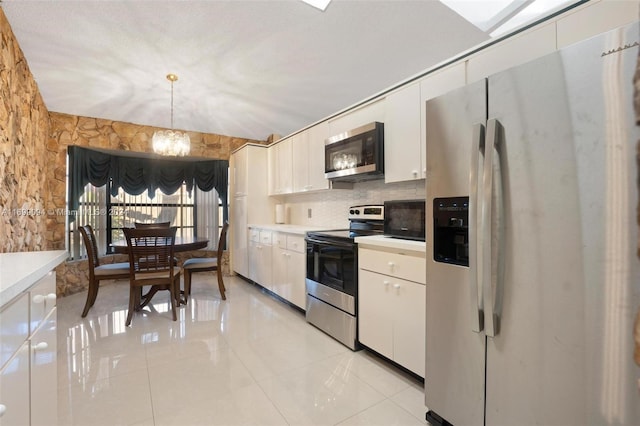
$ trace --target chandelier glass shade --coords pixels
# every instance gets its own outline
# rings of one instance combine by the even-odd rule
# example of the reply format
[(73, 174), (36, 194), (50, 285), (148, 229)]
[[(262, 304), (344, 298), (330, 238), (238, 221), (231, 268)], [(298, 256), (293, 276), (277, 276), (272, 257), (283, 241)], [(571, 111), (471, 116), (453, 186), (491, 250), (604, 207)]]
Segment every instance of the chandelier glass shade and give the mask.
[(173, 130), (173, 83), (179, 78), (174, 74), (169, 74), (165, 77), (171, 82), (171, 130), (164, 130), (156, 131), (152, 137), (152, 148), (155, 153), (167, 156), (184, 156), (189, 154), (190, 150), (190, 138), (187, 133)]

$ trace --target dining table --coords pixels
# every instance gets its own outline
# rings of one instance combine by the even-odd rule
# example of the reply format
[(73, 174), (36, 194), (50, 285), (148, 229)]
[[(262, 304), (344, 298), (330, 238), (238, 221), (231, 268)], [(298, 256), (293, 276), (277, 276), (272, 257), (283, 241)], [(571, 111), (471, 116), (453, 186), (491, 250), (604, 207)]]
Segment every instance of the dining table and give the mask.
[[(185, 237), (176, 236), (174, 244), (174, 253), (196, 250), (206, 248), (209, 243), (209, 239), (205, 237), (183, 236)], [(114, 253), (123, 254), (128, 254), (128, 248), (126, 239), (117, 241), (111, 244)], [(146, 294), (142, 295), (142, 303), (135, 309), (138, 310), (147, 305), (158, 290), (156, 286), (153, 286)], [(182, 304), (186, 304), (186, 298), (181, 298), (180, 303)]]
[[(206, 237), (185, 236), (185, 237), (176, 236), (174, 246), (174, 252), (184, 252), (206, 248), (209, 243), (209, 239)], [(110, 244), (113, 249), (114, 253), (123, 254), (128, 254), (127, 242), (124, 239)]]

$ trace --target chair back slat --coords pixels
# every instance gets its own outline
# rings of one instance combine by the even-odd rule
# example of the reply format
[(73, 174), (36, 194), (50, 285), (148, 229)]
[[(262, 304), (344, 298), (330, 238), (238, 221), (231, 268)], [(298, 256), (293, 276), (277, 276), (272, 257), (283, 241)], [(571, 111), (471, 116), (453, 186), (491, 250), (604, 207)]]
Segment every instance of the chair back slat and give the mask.
[(89, 266), (92, 270), (100, 265), (99, 261), (97, 245), (96, 237), (92, 228), (90, 225), (79, 226), (79, 229), (83, 239), (89, 262)]
[(134, 227), (137, 228), (141, 228), (139, 229), (148, 228), (170, 228), (171, 224), (170, 222), (149, 223), (134, 222)]

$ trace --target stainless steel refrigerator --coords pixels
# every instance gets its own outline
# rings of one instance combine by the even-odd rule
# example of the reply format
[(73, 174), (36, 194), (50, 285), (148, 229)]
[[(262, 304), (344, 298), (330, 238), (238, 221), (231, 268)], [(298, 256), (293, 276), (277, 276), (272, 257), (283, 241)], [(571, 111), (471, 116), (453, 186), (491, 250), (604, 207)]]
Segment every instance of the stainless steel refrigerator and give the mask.
[(457, 425), (640, 425), (640, 368), (633, 363), (633, 317), (640, 303), (640, 269), (637, 255), (638, 233), (636, 221), (637, 189), (635, 146), (640, 136), (633, 108), (633, 76), (638, 55), (639, 25), (634, 23), (493, 76), (427, 102), (427, 255), (425, 400), (431, 422), (445, 421)]

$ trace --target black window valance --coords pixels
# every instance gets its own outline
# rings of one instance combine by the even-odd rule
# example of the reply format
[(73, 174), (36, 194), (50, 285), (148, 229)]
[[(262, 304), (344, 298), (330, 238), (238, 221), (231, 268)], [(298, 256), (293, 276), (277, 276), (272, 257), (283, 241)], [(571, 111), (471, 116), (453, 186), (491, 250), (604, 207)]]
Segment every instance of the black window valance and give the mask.
[(215, 188), (223, 204), (224, 220), (228, 220), (227, 206), (228, 172), (228, 161), (199, 158), (172, 157), (168, 158), (150, 154), (87, 148), (76, 146), (68, 146), (69, 162), (69, 209), (78, 210), (80, 200), (87, 182), (99, 188), (112, 180), (111, 195), (116, 196), (120, 187), (130, 194), (138, 195), (147, 190), (150, 197), (154, 196), (156, 188), (167, 194), (173, 194), (184, 182), (189, 192), (196, 186), (201, 190), (208, 191)]

